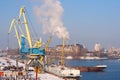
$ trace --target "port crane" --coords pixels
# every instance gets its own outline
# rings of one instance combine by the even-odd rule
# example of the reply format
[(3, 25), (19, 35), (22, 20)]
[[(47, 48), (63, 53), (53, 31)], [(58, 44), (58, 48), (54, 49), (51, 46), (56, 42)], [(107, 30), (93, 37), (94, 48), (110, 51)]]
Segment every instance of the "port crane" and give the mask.
[[(47, 49), (50, 43), (52, 37), (51, 35), (49, 39), (48, 37), (48, 40), (45, 46), (45, 48), (41, 49), (42, 45), (42, 44), (41, 40), (36, 41), (33, 45), (33, 43), (31, 37), (30, 31), (29, 29), (27, 20), (25, 12), (25, 8), (23, 6), (22, 8), (21, 6), (19, 15), (18, 19), (16, 19), (14, 18), (11, 23), (8, 33), (9, 35), (12, 28), (13, 26), (14, 28), (18, 42), (20, 49), (20, 51), (21, 55), (26, 57), (27, 58), (26, 61), (26, 70), (28, 70), (30, 65), (35, 66), (33, 67), (38, 68), (39, 66), (39, 71), (40, 73), (44, 72), (44, 62), (45, 52)], [(25, 28), (26, 34), (27, 35), (23, 34), (23, 32), (21, 28), (20, 27), (21, 34), (20, 36), (18, 30), (17, 32), (16, 22), (20, 22), (21, 24), (22, 20)], [(26, 39), (28, 42), (29, 47), (26, 47)]]

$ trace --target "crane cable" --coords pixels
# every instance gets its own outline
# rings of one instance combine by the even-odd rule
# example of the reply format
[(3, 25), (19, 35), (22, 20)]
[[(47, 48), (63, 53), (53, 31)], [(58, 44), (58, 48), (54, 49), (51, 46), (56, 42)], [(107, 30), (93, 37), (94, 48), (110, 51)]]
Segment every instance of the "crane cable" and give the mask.
[(32, 35), (38, 38), (38, 36), (32, 23), (29, 16), (26, 8), (25, 9), (26, 13), (26, 17), (28, 17), (28, 22), (29, 20), (32, 30), (31, 28), (31, 32), (34, 34)]

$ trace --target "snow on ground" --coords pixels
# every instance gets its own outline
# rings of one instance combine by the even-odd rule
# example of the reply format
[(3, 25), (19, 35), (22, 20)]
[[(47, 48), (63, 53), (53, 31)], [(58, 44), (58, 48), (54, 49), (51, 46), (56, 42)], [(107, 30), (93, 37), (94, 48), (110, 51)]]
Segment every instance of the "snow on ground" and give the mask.
[[(38, 78), (41, 80), (65, 80), (63, 79), (48, 73), (43, 73), (45, 74), (38, 74)], [(10, 65), (9, 63), (6, 62), (8, 61), (12, 63), (10, 64), (12, 65), (16, 65), (16, 61), (12, 59), (4, 57), (0, 57), (0, 66), (6, 66)], [(28, 74), (32, 76), (31, 77), (35, 78), (36, 74), (35, 72), (31, 72)], [(25, 67), (25, 64), (21, 63), (18, 63), (19, 66), (21, 66)], [(4, 65), (3, 64), (4, 62)]]
[[(43, 74), (38, 74), (38, 79), (43, 80), (65, 80), (63, 79), (58, 77), (51, 74), (45, 73)], [(35, 77), (36, 76), (35, 72), (34, 73), (30, 73), (28, 74), (32, 76), (30, 77)]]
[(39, 76), (41, 80), (64, 80), (61, 78), (59, 78), (50, 74), (46, 73), (45, 74), (41, 74), (41, 76), (39, 73)]

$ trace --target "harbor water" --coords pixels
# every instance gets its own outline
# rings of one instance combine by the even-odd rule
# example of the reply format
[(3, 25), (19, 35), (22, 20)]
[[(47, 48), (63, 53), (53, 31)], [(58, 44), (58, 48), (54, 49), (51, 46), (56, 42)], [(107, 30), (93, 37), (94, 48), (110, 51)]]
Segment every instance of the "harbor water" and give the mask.
[(107, 66), (106, 70), (105, 68), (103, 72), (81, 72), (82, 77), (81, 78), (80, 80), (120, 80), (120, 61), (116, 60), (118, 59), (110, 60), (74, 60), (70, 59), (72, 60), (68, 60), (64, 61), (66, 62), (66, 65), (73, 66), (94, 66), (100, 64), (108, 65)]

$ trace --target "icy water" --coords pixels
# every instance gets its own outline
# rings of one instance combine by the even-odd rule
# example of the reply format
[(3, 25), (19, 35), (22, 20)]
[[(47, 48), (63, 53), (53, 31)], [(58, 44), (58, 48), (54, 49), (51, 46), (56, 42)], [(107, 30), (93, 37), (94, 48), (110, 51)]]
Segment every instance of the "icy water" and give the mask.
[(65, 61), (67, 65), (72, 66), (94, 66), (98, 64), (103, 64), (107, 65), (107, 68), (103, 71), (105, 72), (81, 72), (81, 74), (82, 76), (80, 80), (120, 80), (120, 61), (116, 60), (67, 60)]

